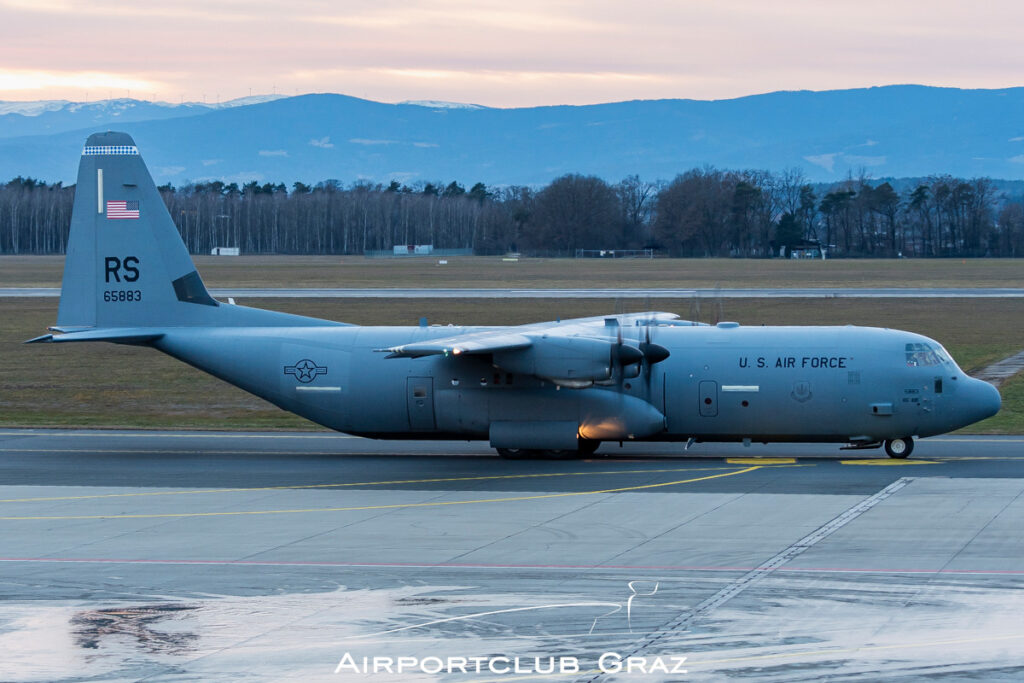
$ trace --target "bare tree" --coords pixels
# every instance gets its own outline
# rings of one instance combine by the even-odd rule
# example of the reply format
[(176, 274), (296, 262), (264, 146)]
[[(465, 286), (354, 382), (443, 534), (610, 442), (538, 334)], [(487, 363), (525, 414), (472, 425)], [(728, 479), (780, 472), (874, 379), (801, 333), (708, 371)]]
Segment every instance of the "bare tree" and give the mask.
[[(290, 193), (284, 183), (250, 181), (241, 185), (214, 180), (158, 189), (191, 252), (206, 253), (215, 246), (238, 246), (246, 253), (362, 253), (368, 250), (390, 250), (394, 244), (431, 243), (440, 248), (465, 248), (484, 253), (518, 250), (566, 255), (576, 248), (627, 248), (657, 244), (674, 255), (728, 255), (742, 257), (769, 255), (784, 215), (786, 240), (821, 239), (834, 256), (894, 255), (937, 256), (1021, 256), (1020, 202), (998, 193), (992, 180), (934, 176), (899, 194), (892, 183), (875, 183), (864, 173), (827, 186), (808, 184), (798, 170), (777, 173), (761, 170), (727, 171), (707, 167), (683, 173), (670, 183), (652, 183), (631, 175), (613, 186), (596, 177), (566, 175), (539, 189), (524, 187), (489, 188), (482, 183), (422, 182), (409, 186), (397, 180), (381, 183), (358, 181), (347, 186), (336, 180), (292, 184)], [(61, 253), (66, 245), (75, 188), (21, 177), (0, 185), (0, 254)]]
[(619, 242), (617, 233), (619, 206), (615, 191), (601, 179), (593, 176), (567, 175), (557, 179), (537, 194), (534, 210), (530, 218), (528, 241), (536, 249), (573, 253), (578, 248), (596, 249), (616, 246)]

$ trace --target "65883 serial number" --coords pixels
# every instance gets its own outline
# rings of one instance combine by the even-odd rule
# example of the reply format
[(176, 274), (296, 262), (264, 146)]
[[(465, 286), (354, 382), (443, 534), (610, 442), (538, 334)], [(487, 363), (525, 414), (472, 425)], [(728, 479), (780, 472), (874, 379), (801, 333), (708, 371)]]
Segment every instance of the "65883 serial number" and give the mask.
[(141, 290), (104, 290), (103, 297), (104, 302), (140, 302), (142, 298)]

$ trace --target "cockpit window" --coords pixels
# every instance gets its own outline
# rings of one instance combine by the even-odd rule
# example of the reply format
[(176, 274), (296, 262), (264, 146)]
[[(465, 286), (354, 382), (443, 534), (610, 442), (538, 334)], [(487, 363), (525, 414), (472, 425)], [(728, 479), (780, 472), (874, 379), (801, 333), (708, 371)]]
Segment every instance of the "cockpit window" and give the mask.
[(935, 346), (925, 343), (916, 342), (918, 343), (907, 343), (905, 349), (907, 366), (912, 367), (926, 367), (935, 366), (943, 364), (953, 364), (953, 361), (946, 351), (940, 346)]

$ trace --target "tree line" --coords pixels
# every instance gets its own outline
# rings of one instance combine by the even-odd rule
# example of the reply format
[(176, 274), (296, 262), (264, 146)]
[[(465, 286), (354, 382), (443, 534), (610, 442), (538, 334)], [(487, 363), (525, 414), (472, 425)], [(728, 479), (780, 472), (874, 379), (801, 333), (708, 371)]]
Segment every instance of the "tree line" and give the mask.
[[(458, 183), (377, 184), (360, 181), (347, 185), (335, 180), (307, 184), (204, 182), (158, 188), (191, 253), (209, 253), (213, 247), (236, 247), (249, 254), (359, 254), (406, 244), (433, 244), (436, 248), (470, 249), (480, 254), (514, 251), (543, 256), (573, 255), (576, 249), (654, 249), (671, 256), (768, 257), (800, 245), (819, 244), (836, 257), (1014, 257), (1024, 255), (1024, 198), (1006, 196), (990, 179), (937, 176), (907, 184), (904, 189), (860, 175), (830, 185), (809, 183), (800, 171), (734, 171), (705, 167), (685, 172), (669, 182), (647, 182), (634, 175), (612, 184), (594, 176), (567, 174), (542, 187), (489, 187), (479, 182), (468, 189)], [(64, 253), (75, 187), (18, 177), (0, 187), (0, 254), (43, 254)]]

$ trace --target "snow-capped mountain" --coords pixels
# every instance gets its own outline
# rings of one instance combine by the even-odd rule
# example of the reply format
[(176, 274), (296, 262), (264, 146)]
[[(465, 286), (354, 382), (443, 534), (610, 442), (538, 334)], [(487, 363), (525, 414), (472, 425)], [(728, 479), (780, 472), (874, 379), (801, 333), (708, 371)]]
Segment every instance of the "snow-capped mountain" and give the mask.
[(406, 100), (398, 103), (401, 105), (409, 105), (425, 107), (435, 109), (482, 109), (487, 108), (482, 105), (436, 100)]
[(73, 102), (65, 100), (47, 100), (22, 102), (0, 101), (0, 138), (50, 134), (94, 126), (101, 127), (118, 123), (174, 118), (182, 116), (192, 116), (217, 110), (251, 105), (283, 98), (279, 95), (257, 95), (216, 103), (185, 102), (181, 103), (154, 102), (125, 98), (84, 102)]
[(334, 94), (306, 95), (219, 107), (194, 103), (171, 105), (124, 100), (53, 107), (38, 102), (35, 116), (12, 113), (0, 115), (0, 180), (26, 174), (49, 181), (74, 182), (80, 147), (89, 133), (109, 128), (133, 134), (157, 182), (179, 184), (192, 180), (315, 182), (326, 179), (415, 182), (420, 181), (540, 185), (566, 173), (593, 174), (614, 182), (634, 173), (647, 180), (669, 179), (692, 168), (707, 165), (733, 169), (802, 169), (809, 180), (827, 182), (864, 172), (876, 177), (916, 177), (947, 173), (958, 176), (1024, 179), (1024, 89), (970, 90), (916, 86), (891, 86), (827, 92), (779, 92), (721, 101), (667, 100), (508, 109), (441, 106), (439, 102), (387, 104)]

